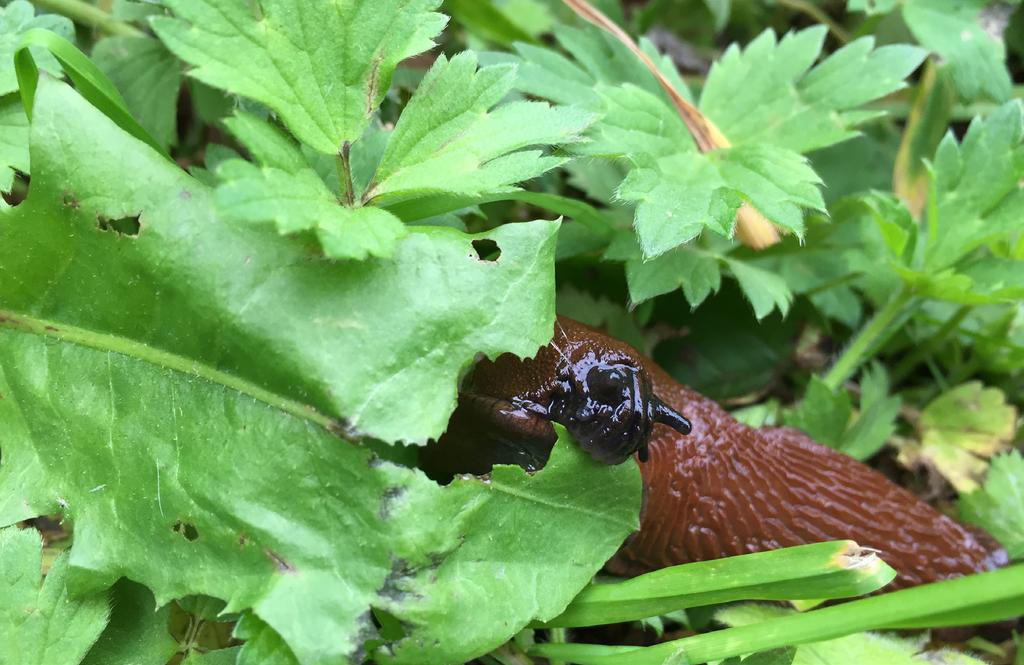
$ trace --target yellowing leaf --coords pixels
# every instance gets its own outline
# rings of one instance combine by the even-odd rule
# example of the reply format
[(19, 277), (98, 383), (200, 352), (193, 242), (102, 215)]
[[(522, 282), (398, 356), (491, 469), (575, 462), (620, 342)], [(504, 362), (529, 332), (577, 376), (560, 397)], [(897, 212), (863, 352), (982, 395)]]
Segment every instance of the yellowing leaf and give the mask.
[(945, 393), (928, 404), (922, 412), (918, 428), (918, 439), (903, 446), (899, 461), (908, 466), (927, 465), (940, 473), (960, 492), (973, 491), (988, 467), (988, 460), (1000, 452), (1007, 450), (1016, 430), (1017, 408), (1006, 403), (1004, 392), (996, 388), (985, 388), (982, 383), (975, 381), (959, 386)]

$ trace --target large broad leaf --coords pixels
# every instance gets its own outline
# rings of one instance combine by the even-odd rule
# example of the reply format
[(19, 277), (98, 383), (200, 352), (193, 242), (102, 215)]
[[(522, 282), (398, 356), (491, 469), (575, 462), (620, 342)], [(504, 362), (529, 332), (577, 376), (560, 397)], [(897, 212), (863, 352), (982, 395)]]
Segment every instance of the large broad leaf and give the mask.
[[(8, 192), (12, 189), (16, 170), (25, 173), (29, 173), (29, 163), (28, 140), (29, 131), (28, 122), (19, 98), (15, 95), (8, 95), (0, 98), (0, 191)], [(0, 198), (0, 209), (6, 205)]]
[(292, 132), (305, 143), (328, 155), (338, 152), (344, 142), (359, 138), (387, 91), (396, 65), (403, 59), (429, 49), (447, 18), (434, 12), (441, 0), (354, 0), (346, 3), (306, 2), (299, 0), (264, 0), (256, 4), (245, 0), (166, 0), (179, 19), (157, 17), (151, 22), (158, 35), (177, 56), (194, 66), (191, 75), (211, 85), (262, 102), (278, 113)]
[(367, 449), (342, 441), (313, 423), (274, 408), (267, 394), (255, 395), (169, 368), (125, 350), (95, 349), (46, 337), (42, 328), (24, 332), (0, 330), (0, 415), (4, 465), (0, 470), (0, 523), (60, 509), (75, 524), (75, 542), (70, 555), (72, 586), (81, 591), (97, 590), (123, 576), (147, 584), (161, 604), (181, 595), (202, 594), (225, 599), (228, 612), (252, 609), (304, 664), (359, 662), (365, 640), (375, 635), (370, 608), (384, 609), (400, 621), (407, 635), (386, 648), (394, 663), (460, 663), (496, 647), (532, 620), (554, 618), (637, 525), (640, 491), (635, 465), (603, 466), (563, 439), (545, 470), (532, 476), (516, 467), (496, 468), (489, 479), (465, 478), (443, 489), (417, 471), (378, 460)]
[(557, 223), (540, 222), (506, 225), (486, 234), (501, 252), (495, 261), (482, 261), (472, 245), (476, 238), (451, 229), (419, 228), (399, 243), (393, 261), (338, 265), (311, 254), (301, 242), (279, 238), (272, 231), (226, 223), (212, 215), (212, 192), (118, 129), (63, 84), (44, 80), (40, 84), (33, 127), (33, 180), (29, 199), (0, 219), (0, 310), (30, 316), (59, 328), (74, 327), (80, 339), (111, 338), (113, 347), (140, 346), (153, 357), (171, 353), (197, 374), (219, 373), (311, 406), (346, 430), (387, 440), (422, 441), (440, 435), (455, 404), (457, 379), (478, 353), (531, 355), (553, 331), (553, 261)]
[(77, 665), (106, 625), (109, 610), (105, 594), (91, 594), (81, 598), (69, 598), (65, 583), (68, 573), (68, 557), (62, 554), (54, 563), (44, 581), (42, 577), (42, 544), (38, 533), (34, 529), (19, 530), (16, 526), (0, 530), (0, 660), (6, 665)]

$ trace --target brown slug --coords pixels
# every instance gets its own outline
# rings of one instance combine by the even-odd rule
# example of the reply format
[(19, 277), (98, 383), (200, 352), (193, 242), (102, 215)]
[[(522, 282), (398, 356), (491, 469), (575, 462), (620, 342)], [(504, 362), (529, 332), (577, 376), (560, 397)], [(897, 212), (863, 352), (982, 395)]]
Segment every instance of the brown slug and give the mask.
[(486, 473), (494, 463), (514, 463), (531, 470), (542, 467), (556, 439), (551, 421), (562, 423), (585, 450), (602, 462), (616, 465), (637, 454), (643, 479), (644, 497), (640, 531), (630, 536), (606, 567), (612, 574), (633, 575), (673, 565), (827, 540), (850, 539), (875, 550), (899, 573), (891, 588), (900, 588), (1005, 566), (1008, 556), (990, 536), (966, 528), (869, 467), (790, 428), (752, 428), (738, 422), (715, 402), (673, 380), (664, 370), (632, 348), (576, 321), (559, 317), (552, 342), (531, 359), (521, 360), (509, 354), (479, 364), (468, 379), (446, 434), (421, 451), (422, 468), (437, 479), (460, 473)]

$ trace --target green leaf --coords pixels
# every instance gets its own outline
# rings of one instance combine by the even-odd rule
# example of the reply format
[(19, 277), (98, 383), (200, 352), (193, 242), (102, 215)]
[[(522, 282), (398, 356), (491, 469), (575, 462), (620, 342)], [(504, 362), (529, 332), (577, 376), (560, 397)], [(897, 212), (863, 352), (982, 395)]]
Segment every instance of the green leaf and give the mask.
[(232, 116), (224, 120), (224, 125), (238, 139), (259, 165), (284, 171), (289, 174), (296, 174), (311, 166), (303, 156), (301, 151), (283, 131), (266, 121), (250, 113), (237, 110)]
[(219, 166), (216, 173), (222, 184), (216, 189), (216, 207), (226, 220), (245, 223), (273, 222), (281, 235), (314, 229), (325, 254), (330, 258), (362, 260), (368, 256), (391, 258), (395, 254), (397, 242), (407, 234), (406, 228), (398, 218), (383, 209), (368, 207), (349, 208), (341, 204), (312, 169), (306, 168), (295, 173), (268, 167), (261, 168), (240, 160), (231, 160)]
[(961, 497), (959, 503), (961, 519), (981, 527), (994, 536), (1007, 550), (1012, 559), (1024, 558), (1024, 455), (1015, 450), (993, 459), (986, 478), (983, 487)]
[(938, 148), (933, 165), (934, 174), (928, 214), (929, 234), (924, 268), (931, 273), (936, 273), (953, 265), (969, 252), (990, 241), (1020, 230), (1020, 220), (1024, 214), (1024, 191), (1018, 185), (1024, 174), (1024, 115), (1021, 103), (1017, 100), (1005, 104), (983, 119), (974, 119), (959, 146), (952, 134), (948, 134)]
[(721, 285), (721, 279), (719, 262), (715, 257), (685, 248), (678, 248), (653, 259), (645, 261), (638, 258), (629, 260), (626, 264), (626, 274), (631, 302), (637, 304), (657, 296), (671, 292), (681, 288), (690, 306), (696, 309), (711, 293), (717, 293)]
[(735, 145), (763, 142), (800, 153), (834, 144), (852, 137), (856, 125), (878, 115), (873, 111), (859, 110), (864, 104), (905, 87), (904, 79), (920, 65), (925, 55), (923, 50), (905, 45), (893, 45), (874, 48), (874, 38), (864, 37), (846, 45), (812, 68), (819, 55), (827, 31), (823, 25), (788, 34), (779, 42), (772, 31), (766, 31), (743, 49), (732, 45), (713, 66), (701, 94), (700, 108)]
[(201, 593), (226, 600), (228, 613), (250, 609), (277, 633), (301, 663), (340, 662), (355, 655), (373, 631), (369, 608), (380, 608), (399, 618), (408, 635), (388, 646), (388, 661), (419, 664), (463, 662), (497, 647), (533, 619), (553, 619), (639, 524), (640, 480), (636, 465), (605, 466), (563, 437), (544, 470), (531, 475), (516, 467), (496, 467), (488, 479), (461, 478), (443, 489), (420, 472), (381, 461), (364, 448), (346, 443), (314, 424), (278, 410), (262, 395), (255, 398), (220, 382), (154, 364), (137, 355), (54, 342), (41, 334), (0, 331), (0, 424), (5, 432), (5, 463), (0, 476), (0, 495), (41, 512), (56, 510), (58, 499), (75, 527), (71, 585), (80, 590), (99, 589), (124, 575), (147, 585), (161, 605), (174, 597)]
[(169, 635), (170, 604), (158, 609), (152, 593), (142, 585), (126, 580), (120, 580), (113, 588), (111, 594), (111, 612), (109, 624), (83, 660), (81, 665), (165, 665), (178, 651), (178, 643)]
[(111, 80), (123, 95), (128, 108), (139, 122), (164, 148), (176, 142), (176, 123), (177, 101), (181, 84), (180, 62), (157, 40), (149, 37), (116, 36), (103, 39), (96, 44), (92, 52), (92, 58), (96, 64)]
[[(859, 633), (842, 638), (798, 646), (792, 661), (792, 665), (817, 665), (821, 663), (856, 663), (860, 665), (924, 665), (928, 663), (942, 663), (946, 665), (983, 665), (984, 661), (952, 650), (926, 651), (927, 644), (925, 636), (907, 639), (874, 633)], [(715, 619), (731, 627), (751, 626), (764, 621), (792, 615), (792, 610), (764, 605), (746, 604), (723, 609), (716, 612)], [(745, 665), (753, 660), (753, 656), (742, 661)]]
[(397, 199), (437, 192), (474, 196), (502, 189), (537, 176), (564, 162), (563, 158), (543, 155), (539, 150), (522, 150), (526, 147), (574, 142), (593, 119), (592, 115), (570, 107), (552, 107), (542, 102), (513, 102), (488, 111), (508, 93), (514, 83), (515, 69), (504, 64), (477, 69), (475, 54), (465, 51), (449, 60), (441, 56), (434, 64), (404, 110), (390, 138), (374, 177), (374, 183), (364, 195), (366, 199)]
[(841, 448), (844, 435), (853, 412), (852, 402), (848, 393), (844, 390), (833, 393), (818, 376), (812, 376), (803, 400), (798, 407), (787, 414), (785, 420), (787, 425), (800, 429), (819, 442), (837, 449)]
[[(15, 170), (26, 174), (30, 172), (29, 147), (29, 124), (20, 100), (16, 95), (0, 96), (0, 191), (10, 192), (14, 182)], [(0, 202), (0, 208), (7, 204)]]
[[(62, 554), (52, 565), (44, 581), (42, 577), (42, 544), (39, 534), (34, 529), (0, 528), (0, 644), (5, 645), (5, 665), (77, 665), (106, 625), (109, 612), (106, 596), (102, 592), (71, 598), (65, 585), (68, 575), (68, 555)], [(5, 439), (5, 466), (7, 456)]]
[(897, 397), (890, 397), (888, 379), (883, 367), (876, 363), (863, 372), (860, 382), (861, 395), (859, 412), (855, 414), (850, 395), (845, 389), (834, 393), (818, 376), (812, 376), (803, 400), (797, 408), (788, 412), (785, 417), (786, 424), (800, 429), (819, 442), (839, 450), (857, 459), (864, 460), (878, 452), (895, 432), (895, 421), (902, 401)]
[[(381, 605), (412, 628), (407, 636), (384, 650), (381, 661), (426, 665), (423, 654), (436, 643), (447, 645), (448, 662), (462, 662), (485, 652), (511, 637), (523, 627), (510, 618), (531, 615), (541, 622), (555, 618), (631, 532), (639, 528), (640, 480), (638, 469), (631, 463), (609, 467), (593, 461), (556, 425), (560, 438), (545, 469), (532, 476), (513, 466), (495, 466), (489, 480), (456, 479), (442, 495), (434, 510), (450, 515), (464, 515), (464, 529), (487, 536), (463, 542), (431, 575), (410, 576), (398, 575), (394, 582), (395, 601)], [(399, 501), (395, 511), (408, 514), (407, 528), (422, 522), (422, 511), (413, 511), (412, 496), (405, 506)], [(449, 530), (441, 519), (433, 528)], [(476, 581), (468, 586), (467, 576)], [(424, 537), (430, 527), (423, 526)]]
[(332, 3), (298, 3), (287, 0), (266, 0), (257, 4), (232, 0), (165, 0), (178, 18), (155, 17), (151, 24), (163, 42), (179, 57), (193, 66), (190, 75), (210, 85), (259, 101), (274, 110), (294, 135), (321, 153), (336, 154), (344, 142), (359, 139), (388, 89), (395, 68), (400, 61), (430, 48), (447, 19), (434, 11), (441, 0), (357, 0), (340, 5)]
[(510, 46), (516, 42), (535, 42), (534, 36), (515, 22), (509, 14), (491, 0), (445, 0), (444, 9), (449, 12), (456, 22), (463, 26), (474, 35), (503, 46)]
[(988, 459), (1007, 449), (1016, 431), (1017, 409), (1006, 401), (1004, 393), (996, 387), (986, 387), (979, 381), (972, 381), (953, 388), (932, 401), (923, 409), (920, 417), (918, 442), (909, 444), (901, 451), (900, 460), (906, 465), (928, 464), (948, 479), (957, 490), (963, 492), (974, 490), (988, 466)]
[(903, 0), (902, 17), (918, 42), (948, 61), (954, 83), (964, 101), (986, 98), (996, 102), (1005, 101), (1011, 97), (1012, 83), (1005, 62), (1006, 55), (1003, 41), (989, 34), (981, 25), (981, 12), (988, 4), (987, 0)]
[[(74, 39), (74, 25), (67, 17), (51, 14), (43, 14), (35, 17), (35, 7), (26, 0), (14, 0), (5, 7), (0, 7), (0, 96), (9, 94), (18, 90), (18, 86), (13, 59), (14, 52), (20, 47), (23, 34), (33, 29), (43, 29), (51, 31), (70, 41)], [(60, 63), (47, 49), (33, 45), (31, 52), (39, 67), (48, 73), (58, 77), (62, 74)]]
[[(398, 244), (394, 261), (333, 264), (312, 259), (300, 243), (284, 243), (271, 232), (222, 221), (213, 214), (211, 191), (125, 134), (63, 84), (42, 80), (33, 132), (33, 184), (29, 198), (0, 221), (0, 309), (80, 330), (116, 345), (143, 344), (154, 353), (186, 358), (202, 372), (221, 372), (260, 389), (271, 390), (314, 407), (319, 422), (341, 421), (336, 426), (387, 441), (422, 442), (441, 433), (455, 404), (457, 380), (478, 353), (531, 355), (552, 336), (554, 311), (553, 260), (558, 224), (547, 222), (510, 224), (476, 237), (437, 227), (414, 231)], [(480, 261), (471, 243), (478, 238), (492, 239), (502, 252), (497, 261)], [(102, 230), (103, 223), (138, 217), (137, 236)], [(91, 294), (85, 306), (81, 293)]]
[(784, 280), (772, 273), (768, 272), (744, 262), (732, 259), (726, 259), (725, 263), (739, 282), (741, 288), (753, 307), (755, 316), (760, 320), (776, 309), (784, 316), (788, 313), (793, 297)]

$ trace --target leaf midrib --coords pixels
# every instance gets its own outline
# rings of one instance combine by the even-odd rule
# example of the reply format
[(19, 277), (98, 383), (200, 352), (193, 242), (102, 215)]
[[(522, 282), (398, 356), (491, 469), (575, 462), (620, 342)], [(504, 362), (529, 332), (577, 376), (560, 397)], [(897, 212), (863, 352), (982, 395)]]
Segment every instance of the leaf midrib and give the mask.
[(353, 440), (342, 422), (318, 411), (314, 407), (281, 395), (242, 378), (187, 357), (154, 347), (126, 337), (96, 331), (0, 309), (0, 327), (24, 333), (50, 337), (60, 341), (99, 350), (112, 352), (170, 370), (197, 377), (253, 398), (288, 414), (317, 425), (339, 437)]

